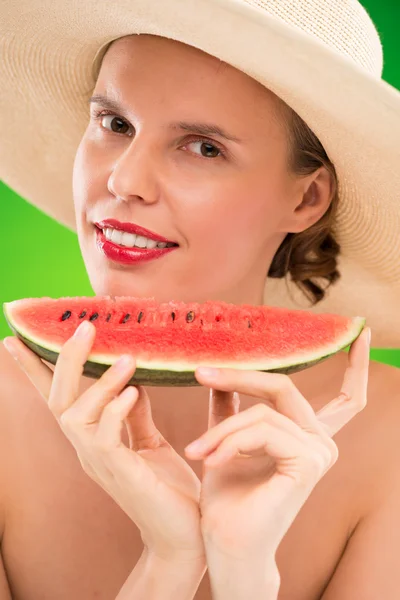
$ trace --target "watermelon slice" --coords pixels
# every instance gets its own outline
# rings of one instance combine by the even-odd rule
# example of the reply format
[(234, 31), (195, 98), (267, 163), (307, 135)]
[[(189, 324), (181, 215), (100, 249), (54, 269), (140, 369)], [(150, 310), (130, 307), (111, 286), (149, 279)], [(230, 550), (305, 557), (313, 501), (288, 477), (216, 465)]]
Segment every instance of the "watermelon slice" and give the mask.
[(97, 378), (123, 354), (128, 353), (136, 358), (137, 368), (134, 376), (129, 383), (136, 385), (184, 386), (199, 385), (193, 374), (197, 365), (214, 366), (285, 373), (289, 374), (312, 366), (345, 348), (358, 337), (365, 325), (365, 319), (360, 317), (351, 318), (330, 314), (315, 314), (308, 311), (294, 310), (263, 306), (235, 305), (213, 301), (197, 303), (170, 302), (161, 304), (150, 298), (114, 297), (76, 297), (59, 299), (43, 298), (27, 298), (4, 304), (4, 313), (11, 328), (20, 339), (40, 357), (54, 364), (63, 345), (83, 320), (91, 320), (97, 328), (95, 342), (84, 368), (84, 374)]

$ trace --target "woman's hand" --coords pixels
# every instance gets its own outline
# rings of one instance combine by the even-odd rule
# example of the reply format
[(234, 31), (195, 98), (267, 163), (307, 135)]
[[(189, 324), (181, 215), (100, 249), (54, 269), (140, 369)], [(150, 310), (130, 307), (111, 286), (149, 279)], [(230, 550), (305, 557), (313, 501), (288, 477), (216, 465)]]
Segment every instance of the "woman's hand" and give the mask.
[[(85, 321), (62, 348), (54, 372), (21, 342), (15, 338), (7, 338), (4, 344), (46, 400), (64, 433), (75, 448), (84, 471), (111, 496), (139, 528), (146, 549), (158, 558), (186, 562), (206, 560), (200, 525), (199, 500), (201, 483), (194, 472), (163, 437), (153, 422), (150, 401), (144, 389), (130, 386), (123, 389), (135, 371), (135, 361), (129, 356), (127, 362), (119, 361), (78, 398), (78, 392), (82, 371), (95, 339), (95, 325)], [(124, 420), (129, 434), (130, 449), (121, 441)]]
[[(209, 430), (199, 438), (202, 445), (198, 452), (190, 451), (190, 445), (185, 450), (189, 459), (205, 459), (200, 502), (203, 535), (206, 548), (210, 544), (222, 554), (239, 561), (256, 562), (262, 557), (273, 557), (282, 539), (317, 483), (338, 459), (338, 449), (331, 437), (366, 406), (369, 357), (370, 333), (367, 329), (352, 345), (340, 395), (316, 414), (310, 405), (286, 375), (223, 369), (207, 376), (199, 370), (195, 373), (198, 381), (211, 389)], [(237, 391), (271, 403), (272, 408), (261, 402), (240, 413)]]

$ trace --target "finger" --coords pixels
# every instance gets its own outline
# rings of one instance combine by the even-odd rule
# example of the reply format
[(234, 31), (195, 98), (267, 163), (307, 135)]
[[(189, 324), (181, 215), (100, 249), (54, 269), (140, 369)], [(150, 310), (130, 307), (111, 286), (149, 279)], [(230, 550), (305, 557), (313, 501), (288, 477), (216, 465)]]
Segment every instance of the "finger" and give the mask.
[(68, 412), (70, 418), (74, 421), (90, 425), (98, 422), (105, 406), (114, 398), (120, 394), (123, 388), (133, 376), (136, 366), (134, 358), (128, 355), (123, 355), (88, 389), (80, 396), (70, 408)]
[(125, 422), (128, 433), (130, 444), (130, 448), (136, 451), (143, 449), (153, 449), (158, 447), (165, 439), (157, 428), (153, 421), (151, 405), (149, 397), (144, 387), (138, 385), (138, 399), (127, 416)]
[(122, 391), (120, 395), (109, 403), (104, 409), (101, 415), (94, 439), (94, 447), (103, 451), (109, 451), (122, 445), (122, 438), (121, 434), (124, 424), (124, 420), (132, 409), (138, 398), (138, 391), (136, 387), (129, 386)]
[(263, 404), (257, 404), (246, 410), (230, 417), (224, 420), (214, 427), (207, 431), (194, 442), (185, 448), (187, 453), (194, 456), (201, 456), (209, 453), (215, 450), (223, 441), (227, 436), (261, 422), (267, 422), (281, 429), (296, 438), (300, 441), (304, 441), (306, 434), (299, 426), (287, 417), (279, 413), (272, 408)]
[(322, 432), (322, 428), (311, 406), (296, 387), (288, 376), (274, 373), (266, 373), (255, 371), (247, 371), (235, 369), (215, 369), (215, 376), (203, 374), (202, 369), (198, 368), (195, 376), (202, 385), (228, 392), (237, 392), (270, 401), (276, 410), (290, 419), (306, 431)]
[(63, 345), (56, 364), (53, 377), (53, 382), (49, 396), (49, 407), (57, 419), (74, 403), (78, 395), (80, 382), (82, 376), (84, 363), (87, 359), (94, 342), (96, 331), (95, 326), (88, 321), (84, 321), (79, 326), (72, 337)]
[(304, 442), (300, 441), (288, 432), (281, 429), (274, 424), (263, 421), (229, 435), (222, 442), (214, 452), (205, 459), (205, 464), (213, 466), (222, 464), (237, 456), (238, 453), (247, 453), (257, 450), (262, 449), (266, 455), (278, 459), (295, 459), (304, 452)]
[(53, 371), (19, 339), (12, 337), (8, 337), (3, 340), (3, 344), (19, 365), (39, 392), (47, 401), (49, 397), (53, 378)]
[(351, 346), (348, 357), (348, 366), (345, 373), (340, 394), (333, 401), (329, 403), (316, 413), (317, 417), (331, 436), (332, 436), (345, 426), (348, 422), (366, 406), (367, 400), (368, 374), (369, 368), (370, 346), (370, 334), (367, 327)]
[[(204, 463), (208, 468), (222, 465), (242, 452), (249, 452), (262, 448), (266, 456), (274, 458), (276, 462), (275, 471), (286, 474), (298, 483), (302, 482), (308, 485), (317, 481), (336, 463), (339, 454), (337, 447), (331, 439), (329, 445), (310, 443), (310, 439), (300, 441), (289, 433), (270, 423), (262, 422), (232, 435), (224, 441), (214, 454), (208, 457)], [(265, 483), (269, 486), (268, 478)]]
[(210, 388), (209, 404), (208, 425), (208, 429), (214, 427), (222, 421), (229, 417), (239, 413), (240, 401), (239, 393), (226, 392)]

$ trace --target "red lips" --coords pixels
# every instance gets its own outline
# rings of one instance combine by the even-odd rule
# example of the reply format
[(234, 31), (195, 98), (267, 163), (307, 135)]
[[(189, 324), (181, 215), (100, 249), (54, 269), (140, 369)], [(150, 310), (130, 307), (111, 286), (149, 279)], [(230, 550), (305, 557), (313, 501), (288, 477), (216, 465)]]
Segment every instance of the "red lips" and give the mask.
[(99, 229), (112, 228), (121, 231), (135, 234), (140, 235), (158, 242), (176, 243), (172, 241), (151, 231), (133, 223), (123, 222), (119, 222), (118, 220), (110, 218), (101, 221), (95, 224)]
[[(107, 240), (103, 232), (103, 228), (110, 227), (131, 233), (136, 233), (157, 241), (168, 243), (168, 240), (160, 237), (147, 230), (132, 224), (120, 223), (111, 219), (105, 220), (96, 224), (96, 246), (105, 257), (114, 262), (125, 265), (134, 265), (140, 263), (146, 262), (163, 257), (178, 248), (178, 244), (164, 248), (151, 248), (125, 247)], [(123, 227), (115, 227), (116, 223)], [(127, 225), (129, 229), (124, 228)]]

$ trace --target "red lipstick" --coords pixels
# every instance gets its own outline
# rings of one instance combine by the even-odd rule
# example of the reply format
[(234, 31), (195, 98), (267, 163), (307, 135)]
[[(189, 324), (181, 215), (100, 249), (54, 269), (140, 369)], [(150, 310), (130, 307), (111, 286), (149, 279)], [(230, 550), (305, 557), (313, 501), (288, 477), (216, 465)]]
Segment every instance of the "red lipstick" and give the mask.
[[(107, 219), (100, 222), (96, 223), (96, 246), (106, 257), (114, 262), (126, 265), (136, 264), (160, 258), (174, 250), (179, 246), (175, 243), (144, 228), (131, 223), (122, 223), (113, 219)], [(170, 244), (174, 243), (176, 245), (163, 248), (143, 248), (122, 246), (111, 241), (106, 238), (102, 230), (107, 228), (112, 228), (121, 231), (143, 236), (156, 241)]]
[(124, 222), (119, 222), (118, 220), (109, 218), (94, 224), (99, 228), (103, 230), (106, 228), (110, 228), (118, 230), (143, 236), (150, 239), (155, 240), (158, 242), (176, 243), (163, 237), (153, 232), (138, 225), (132, 223)]

